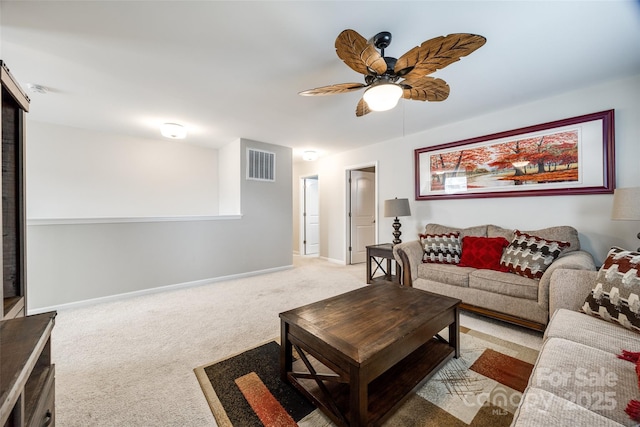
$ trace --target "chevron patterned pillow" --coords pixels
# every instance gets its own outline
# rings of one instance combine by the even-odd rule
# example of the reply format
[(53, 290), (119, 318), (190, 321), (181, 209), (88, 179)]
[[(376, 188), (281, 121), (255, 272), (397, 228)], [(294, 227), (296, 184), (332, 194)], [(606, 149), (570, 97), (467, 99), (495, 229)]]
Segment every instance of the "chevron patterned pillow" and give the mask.
[(420, 234), (419, 236), (424, 250), (423, 257), (423, 262), (428, 263), (453, 264), (458, 264), (460, 260), (461, 250), (460, 238), (458, 232), (451, 232), (453, 233), (437, 234)]
[(534, 279), (540, 279), (546, 270), (551, 264), (564, 250), (570, 246), (570, 242), (548, 240), (515, 230), (513, 240), (505, 250), (501, 258), (500, 265), (508, 268), (510, 272), (526, 277)]
[(595, 286), (587, 297), (581, 310), (586, 313), (623, 326), (640, 333), (640, 252), (626, 250), (618, 247), (614, 247), (609, 250), (608, 255), (597, 276)]

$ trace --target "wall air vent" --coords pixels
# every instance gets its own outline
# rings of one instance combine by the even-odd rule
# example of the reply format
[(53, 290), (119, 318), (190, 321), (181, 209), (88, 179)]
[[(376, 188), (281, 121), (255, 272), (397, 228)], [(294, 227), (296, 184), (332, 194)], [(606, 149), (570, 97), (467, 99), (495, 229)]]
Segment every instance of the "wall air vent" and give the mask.
[(275, 182), (275, 153), (248, 148), (247, 151), (247, 179), (250, 180), (268, 181)]

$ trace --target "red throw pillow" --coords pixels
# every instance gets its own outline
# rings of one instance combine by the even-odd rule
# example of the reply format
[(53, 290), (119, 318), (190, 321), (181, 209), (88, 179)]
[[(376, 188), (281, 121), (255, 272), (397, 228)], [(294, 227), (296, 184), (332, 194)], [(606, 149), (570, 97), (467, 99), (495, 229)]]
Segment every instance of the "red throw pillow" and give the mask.
[(509, 268), (500, 264), (504, 248), (508, 246), (509, 242), (504, 237), (481, 237), (465, 236), (462, 240), (462, 252), (459, 266), (479, 268), (480, 269), (487, 269), (504, 272), (508, 272)]
[[(630, 400), (626, 408), (625, 407), (625, 411), (631, 419), (637, 422), (640, 421), (640, 401), (636, 400)], [(636, 363), (635, 369), (638, 380), (638, 385), (640, 389), (640, 360), (638, 360), (634, 363)]]
[[(618, 358), (632, 362), (635, 364), (635, 369), (638, 380), (638, 385), (640, 389), (640, 352), (633, 352), (625, 350), (622, 350), (622, 354), (618, 355)], [(640, 421), (640, 401), (636, 400), (630, 400), (625, 410), (625, 411), (633, 421)]]

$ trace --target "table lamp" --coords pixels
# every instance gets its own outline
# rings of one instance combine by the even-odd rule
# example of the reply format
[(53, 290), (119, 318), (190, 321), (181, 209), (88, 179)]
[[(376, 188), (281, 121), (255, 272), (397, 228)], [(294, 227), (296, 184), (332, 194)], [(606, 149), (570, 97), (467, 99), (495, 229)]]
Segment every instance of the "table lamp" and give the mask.
[(400, 229), (401, 225), (398, 217), (409, 216), (411, 215), (409, 202), (407, 198), (402, 199), (394, 198), (395, 199), (385, 200), (384, 205), (384, 217), (395, 217), (393, 224), (393, 233), (394, 238), (393, 243), (395, 245), (401, 243), (401, 238), (400, 240), (401, 233)]
[[(631, 188), (618, 188), (614, 190), (613, 208), (611, 218), (614, 220), (633, 220), (640, 221), (640, 187), (633, 187)], [(636, 236), (640, 239), (640, 233)]]

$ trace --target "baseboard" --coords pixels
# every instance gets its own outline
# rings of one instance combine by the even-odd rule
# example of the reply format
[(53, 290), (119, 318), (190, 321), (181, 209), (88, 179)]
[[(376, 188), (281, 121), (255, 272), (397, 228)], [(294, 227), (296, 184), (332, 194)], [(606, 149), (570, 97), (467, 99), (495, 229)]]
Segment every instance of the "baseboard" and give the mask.
[(346, 265), (345, 261), (344, 260), (328, 258), (329, 257), (324, 257), (320, 256), (319, 258), (329, 262), (342, 265)]
[(170, 285), (162, 286), (124, 293), (95, 298), (39, 308), (28, 309), (26, 314), (31, 315), (52, 311), (59, 311), (89, 306), (101, 303), (116, 301), (135, 297), (145, 295), (186, 288), (201, 286), (219, 282), (249, 277), (291, 269), (293, 265), (274, 268), (213, 278), (193, 281)]

